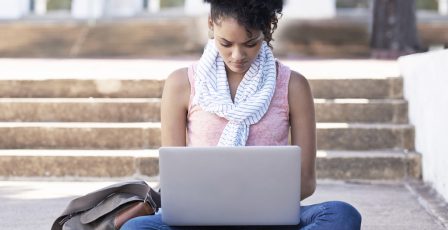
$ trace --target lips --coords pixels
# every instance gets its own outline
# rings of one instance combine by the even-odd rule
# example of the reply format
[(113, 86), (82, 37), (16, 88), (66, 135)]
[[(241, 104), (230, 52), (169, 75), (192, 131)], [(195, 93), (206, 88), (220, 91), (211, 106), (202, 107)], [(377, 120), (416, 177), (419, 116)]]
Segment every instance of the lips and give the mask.
[(245, 66), (247, 62), (234, 62), (233, 65), (238, 68), (241, 68)]

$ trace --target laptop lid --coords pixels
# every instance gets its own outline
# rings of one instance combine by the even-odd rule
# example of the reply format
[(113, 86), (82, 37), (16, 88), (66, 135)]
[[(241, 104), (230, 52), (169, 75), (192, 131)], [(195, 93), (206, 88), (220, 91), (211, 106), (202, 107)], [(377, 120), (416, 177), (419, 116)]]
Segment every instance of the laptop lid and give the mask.
[(300, 180), (300, 155), (301, 149), (297, 146), (252, 146), (250, 147), (162, 147), (159, 151), (160, 180), (162, 192), (162, 221), (169, 225), (180, 226), (235, 225), (295, 225), (299, 224)]

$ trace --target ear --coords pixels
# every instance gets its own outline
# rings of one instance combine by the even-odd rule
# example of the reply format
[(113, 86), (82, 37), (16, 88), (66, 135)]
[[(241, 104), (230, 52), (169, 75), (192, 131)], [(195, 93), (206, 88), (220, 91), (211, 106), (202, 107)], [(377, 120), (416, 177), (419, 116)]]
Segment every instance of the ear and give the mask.
[(210, 14), (208, 17), (208, 26), (209, 30), (213, 31), (214, 24), (212, 19), (211, 18)]

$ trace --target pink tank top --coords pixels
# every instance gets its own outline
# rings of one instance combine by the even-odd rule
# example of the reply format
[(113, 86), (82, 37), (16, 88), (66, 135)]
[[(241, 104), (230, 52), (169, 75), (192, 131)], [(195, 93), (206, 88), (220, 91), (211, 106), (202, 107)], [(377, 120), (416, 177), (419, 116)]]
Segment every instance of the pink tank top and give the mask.
[[(267, 112), (259, 122), (250, 126), (248, 139), (246, 145), (256, 145), (260, 146), (273, 145), (287, 145), (290, 124), (289, 121), (288, 86), (291, 72), (289, 68), (277, 61), (278, 65), (278, 71), (275, 91), (271, 102)], [(188, 76), (191, 87), (190, 101), (187, 118), (187, 146), (216, 146), (222, 133), (228, 121), (212, 113), (202, 110), (200, 106), (191, 104), (195, 93), (194, 84), (194, 73), (196, 65), (194, 64), (188, 68)]]

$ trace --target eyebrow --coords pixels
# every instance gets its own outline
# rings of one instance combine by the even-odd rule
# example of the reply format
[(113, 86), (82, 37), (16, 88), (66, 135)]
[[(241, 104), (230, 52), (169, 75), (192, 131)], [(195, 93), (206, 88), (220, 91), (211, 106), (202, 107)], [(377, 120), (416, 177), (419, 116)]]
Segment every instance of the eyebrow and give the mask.
[[(257, 36), (259, 37), (255, 37), (248, 40), (242, 43), (248, 43), (261, 38), (261, 35)], [(220, 37), (219, 36), (220, 39), (226, 42), (231, 43), (233, 43), (224, 38)]]

